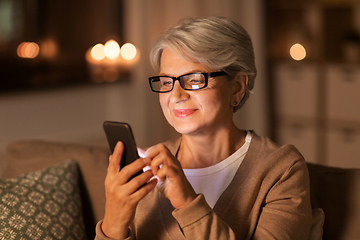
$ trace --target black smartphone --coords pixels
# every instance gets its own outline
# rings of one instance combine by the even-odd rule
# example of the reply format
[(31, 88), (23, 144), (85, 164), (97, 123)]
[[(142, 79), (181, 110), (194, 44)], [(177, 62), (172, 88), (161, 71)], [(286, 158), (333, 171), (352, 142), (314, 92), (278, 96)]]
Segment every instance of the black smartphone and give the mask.
[[(125, 147), (123, 155), (120, 164), (121, 169), (134, 161), (139, 158), (135, 141), (130, 125), (122, 122), (104, 121), (103, 126), (107, 139), (112, 154), (118, 141), (122, 141)], [(130, 179), (129, 180), (138, 175), (144, 172), (141, 170)]]

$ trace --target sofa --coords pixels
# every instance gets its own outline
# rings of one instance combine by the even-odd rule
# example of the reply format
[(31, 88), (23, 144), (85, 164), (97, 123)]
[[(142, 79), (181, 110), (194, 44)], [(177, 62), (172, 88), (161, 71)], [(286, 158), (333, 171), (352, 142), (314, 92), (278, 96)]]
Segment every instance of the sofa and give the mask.
[[(9, 143), (6, 150), (7, 156), (6, 163), (0, 171), (0, 239), (46, 239), (93, 239), (95, 234), (94, 230), (97, 222), (103, 217), (105, 204), (104, 183), (107, 169), (109, 150), (107, 146), (92, 146), (36, 140), (22, 140)], [(342, 240), (360, 239), (360, 170), (335, 168), (308, 163), (311, 186), (311, 199), (313, 207), (313, 226), (311, 239)]]

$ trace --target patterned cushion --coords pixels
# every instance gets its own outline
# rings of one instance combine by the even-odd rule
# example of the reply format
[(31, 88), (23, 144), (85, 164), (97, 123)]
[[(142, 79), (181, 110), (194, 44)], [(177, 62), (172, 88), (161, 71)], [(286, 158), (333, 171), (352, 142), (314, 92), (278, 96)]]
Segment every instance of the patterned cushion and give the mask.
[(9, 178), (0, 180), (0, 239), (86, 239), (85, 229), (82, 214), (81, 203), (78, 184), (79, 172), (77, 163), (73, 159), (52, 167), (48, 168), (17, 177)]

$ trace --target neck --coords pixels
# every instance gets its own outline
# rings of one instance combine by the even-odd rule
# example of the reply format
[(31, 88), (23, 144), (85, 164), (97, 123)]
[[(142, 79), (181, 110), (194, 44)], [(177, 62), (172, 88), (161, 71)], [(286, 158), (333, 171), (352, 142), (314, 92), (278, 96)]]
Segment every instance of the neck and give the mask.
[(177, 156), (183, 168), (188, 169), (202, 168), (214, 165), (220, 162), (228, 157), (240, 148), (245, 142), (246, 132), (239, 129), (234, 125), (231, 129), (227, 128), (221, 129), (212, 134), (197, 136), (183, 135), (180, 147)]

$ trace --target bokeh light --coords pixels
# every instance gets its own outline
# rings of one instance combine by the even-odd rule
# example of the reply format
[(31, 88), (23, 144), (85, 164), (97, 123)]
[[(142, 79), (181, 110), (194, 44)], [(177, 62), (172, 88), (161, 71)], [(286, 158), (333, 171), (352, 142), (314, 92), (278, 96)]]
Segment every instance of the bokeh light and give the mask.
[(98, 61), (99, 61), (105, 58), (104, 45), (100, 43), (98, 44), (96, 44), (91, 50), (91, 54), (92, 58)]
[(53, 59), (57, 56), (58, 52), (58, 45), (55, 40), (51, 39), (48, 39), (41, 42), (40, 43), (40, 55), (45, 58), (49, 59)]
[(114, 40), (110, 40), (105, 43), (104, 50), (105, 56), (110, 59), (114, 59), (118, 57), (120, 54), (120, 47), (118, 43)]
[(119, 44), (114, 40), (108, 40), (104, 45), (99, 43), (92, 47), (87, 50), (85, 54), (85, 58), (89, 65), (89, 68), (92, 81), (97, 83), (106, 82), (114, 82), (125, 76), (130, 72), (134, 65), (138, 62), (140, 54), (134, 45), (130, 43), (125, 44), (120, 48)]
[(17, 51), (17, 55), (22, 58), (34, 58), (38, 56), (40, 49), (39, 45), (37, 43), (33, 42), (23, 42), (18, 46)]
[(134, 59), (137, 53), (136, 47), (132, 44), (131, 43), (128, 43), (124, 44), (121, 48), (121, 55), (124, 59), (129, 60), (133, 59), (133, 57)]
[(306, 56), (306, 49), (301, 44), (297, 43), (293, 45), (290, 49), (290, 54), (293, 59), (298, 61), (303, 60)]

